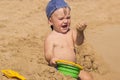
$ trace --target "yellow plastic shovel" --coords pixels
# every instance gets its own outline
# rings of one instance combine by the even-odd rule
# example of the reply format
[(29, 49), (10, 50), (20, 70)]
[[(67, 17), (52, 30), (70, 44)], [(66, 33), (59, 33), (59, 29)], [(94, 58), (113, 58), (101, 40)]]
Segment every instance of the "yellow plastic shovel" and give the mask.
[(5, 76), (9, 78), (17, 78), (21, 80), (26, 80), (26, 78), (25, 78), (21, 75), (15, 71), (9, 69), (7, 70), (1, 70), (2, 74), (3, 72)]

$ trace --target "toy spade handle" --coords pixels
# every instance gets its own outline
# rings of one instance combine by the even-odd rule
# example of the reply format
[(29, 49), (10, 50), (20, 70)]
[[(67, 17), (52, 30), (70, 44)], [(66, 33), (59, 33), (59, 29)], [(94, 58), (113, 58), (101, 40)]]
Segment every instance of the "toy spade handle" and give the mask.
[(20, 75), (17, 75), (15, 76), (21, 80), (26, 80), (26, 78), (24, 78), (24, 77)]

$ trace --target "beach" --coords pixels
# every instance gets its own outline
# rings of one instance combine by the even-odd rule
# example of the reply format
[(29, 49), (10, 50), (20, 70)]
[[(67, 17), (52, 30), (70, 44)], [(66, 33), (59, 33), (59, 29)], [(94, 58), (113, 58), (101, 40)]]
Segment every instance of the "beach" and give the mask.
[[(44, 57), (44, 42), (45, 38), (51, 31), (50, 26), (47, 19), (45, 11), (46, 6), (49, 0), (0, 0), (0, 71), (3, 70), (10, 69), (16, 71), (26, 78), (28, 80), (75, 80), (75, 79), (69, 76), (65, 76), (57, 71), (55, 68), (49, 66)], [(85, 39), (84, 43), (80, 46), (76, 46), (77, 55), (77, 63), (83, 66), (85, 70), (89, 72), (93, 75), (94, 79), (95, 80), (120, 80), (120, 68), (119, 70), (120, 62), (119, 64), (120, 58), (120, 49), (119, 51), (120, 45), (120, 9), (119, 11), (120, 5), (120, 0), (115, 0), (117, 1), (111, 0), (108, 1), (104, 0), (66, 0), (70, 6), (71, 8), (71, 28), (76, 28), (76, 24), (82, 22), (86, 22), (87, 26), (86, 30), (85, 31)], [(17, 80), (19, 79), (11, 78), (7, 78), (1, 71), (0, 74), (0, 80)]]

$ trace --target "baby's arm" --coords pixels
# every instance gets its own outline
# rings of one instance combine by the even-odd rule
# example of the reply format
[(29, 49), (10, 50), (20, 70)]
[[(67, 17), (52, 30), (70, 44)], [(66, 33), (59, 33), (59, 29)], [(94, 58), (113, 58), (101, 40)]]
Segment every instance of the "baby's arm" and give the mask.
[(49, 64), (50, 62), (50, 61), (53, 56), (53, 45), (52, 40), (51, 40), (48, 38), (47, 37), (44, 43), (44, 51), (45, 59), (46, 59)]
[(50, 39), (52, 38), (46, 38), (44, 45), (44, 52), (45, 58), (50, 65), (52, 66), (56, 66), (56, 62), (54, 62), (58, 59), (56, 58), (54, 58), (53, 49), (54, 47), (53, 40)]
[(84, 39), (84, 31), (87, 26), (85, 23), (81, 23), (83, 24), (78, 24), (76, 30), (75, 35), (73, 35), (75, 39), (74, 38), (76, 45), (81, 45), (83, 43)]

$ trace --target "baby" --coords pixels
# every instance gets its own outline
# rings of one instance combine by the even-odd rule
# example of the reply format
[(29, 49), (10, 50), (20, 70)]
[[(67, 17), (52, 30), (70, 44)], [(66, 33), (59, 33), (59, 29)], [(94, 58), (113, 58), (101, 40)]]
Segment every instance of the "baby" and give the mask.
[[(71, 9), (67, 3), (63, 0), (50, 0), (46, 8), (46, 13), (48, 20), (49, 24), (51, 25), (52, 31), (47, 37), (45, 40), (44, 48), (45, 54), (45, 58), (49, 64), (50, 65), (55, 67), (56, 65), (56, 60), (65, 60), (73, 62), (77, 63), (76, 62), (76, 56), (75, 49), (75, 45), (81, 45), (83, 43), (84, 39), (84, 31), (86, 27), (86, 24), (78, 24), (77, 28), (75, 29), (77, 30), (74, 30), (70, 29), (71, 17), (70, 13)], [(81, 69), (79, 76), (80, 80), (93, 80), (92, 76), (89, 73), (82, 70)]]

